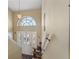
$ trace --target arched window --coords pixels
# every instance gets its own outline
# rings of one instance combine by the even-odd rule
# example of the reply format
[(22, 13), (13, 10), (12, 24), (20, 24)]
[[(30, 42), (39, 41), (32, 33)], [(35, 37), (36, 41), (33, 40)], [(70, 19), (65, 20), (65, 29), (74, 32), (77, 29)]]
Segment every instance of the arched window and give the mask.
[(25, 16), (23, 17), (17, 21), (17, 26), (36, 26), (36, 23), (34, 18), (30, 16)]

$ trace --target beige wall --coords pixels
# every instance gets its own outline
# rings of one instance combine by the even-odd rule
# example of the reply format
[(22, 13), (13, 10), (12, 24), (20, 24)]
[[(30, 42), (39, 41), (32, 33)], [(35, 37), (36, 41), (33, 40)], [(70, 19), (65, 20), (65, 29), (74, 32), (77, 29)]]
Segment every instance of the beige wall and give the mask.
[(13, 22), (12, 24), (13, 20), (12, 18), (14, 17), (12, 17), (13, 15), (11, 11), (9, 9), (8, 14), (8, 31), (11, 32), (13, 31)]
[[(21, 59), (21, 50), (16, 44), (13, 40), (14, 39), (9, 39), (8, 37), (8, 59)], [(9, 32), (13, 32), (13, 13), (10, 9), (8, 12), (8, 30)]]
[[(35, 27), (19, 27), (15, 26), (18, 25), (16, 23), (18, 19), (16, 16), (17, 16), (18, 12), (14, 12), (13, 17), (14, 15), (13, 20), (14, 24), (13, 22), (14, 26), (14, 40), (16, 40), (16, 31), (22, 31), (20, 30), (27, 31), (36, 31), (39, 38), (40, 37), (41, 38), (41, 9), (36, 9), (38, 10), (31, 10), (25, 11), (21, 11), (22, 16), (30, 16), (34, 17), (37, 24), (37, 26)], [(38, 40), (39, 42), (40, 40), (41, 39)]]
[[(44, 59), (69, 59), (69, 9), (68, 4), (69, 6), (69, 0), (42, 0), (42, 26), (43, 28), (44, 24), (44, 20), (43, 15), (44, 17), (44, 12), (46, 12), (46, 17), (47, 15), (46, 19), (47, 17), (46, 22), (46, 30), (47, 32), (55, 35), (50, 42), (47, 48), (42, 57)], [(43, 33), (44, 32), (43, 29), (42, 27), (42, 32)]]
[(8, 59), (21, 59), (22, 58), (21, 55), (21, 50), (16, 44), (14, 41), (9, 39), (8, 42)]

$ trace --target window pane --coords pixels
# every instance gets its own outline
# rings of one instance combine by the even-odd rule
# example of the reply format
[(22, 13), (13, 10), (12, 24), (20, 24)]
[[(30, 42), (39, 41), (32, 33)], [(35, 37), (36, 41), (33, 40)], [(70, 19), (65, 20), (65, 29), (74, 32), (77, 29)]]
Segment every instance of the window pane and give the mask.
[(19, 20), (18, 19), (17, 26), (36, 26), (36, 22), (35, 21), (32, 17), (28, 16), (26, 17), (24, 17)]

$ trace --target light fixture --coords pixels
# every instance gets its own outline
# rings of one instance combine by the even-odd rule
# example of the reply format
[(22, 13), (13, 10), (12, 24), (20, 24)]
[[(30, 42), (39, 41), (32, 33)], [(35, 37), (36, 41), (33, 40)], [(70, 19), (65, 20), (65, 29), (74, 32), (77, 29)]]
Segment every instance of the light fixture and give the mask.
[(22, 16), (20, 10), (20, 0), (19, 1), (19, 11), (17, 15), (17, 17), (19, 20)]
[(19, 19), (23, 16), (21, 14), (17, 14), (18, 19)]

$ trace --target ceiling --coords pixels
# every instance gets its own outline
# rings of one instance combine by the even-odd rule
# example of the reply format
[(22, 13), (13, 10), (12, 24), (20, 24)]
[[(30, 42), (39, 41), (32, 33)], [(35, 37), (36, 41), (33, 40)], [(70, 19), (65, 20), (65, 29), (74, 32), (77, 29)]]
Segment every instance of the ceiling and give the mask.
[[(40, 9), (41, 8), (41, 4), (42, 4), (41, 0), (20, 0), (20, 10), (29, 10), (36, 9)], [(18, 11), (19, 9), (19, 0), (8, 0), (8, 8), (13, 11)]]

